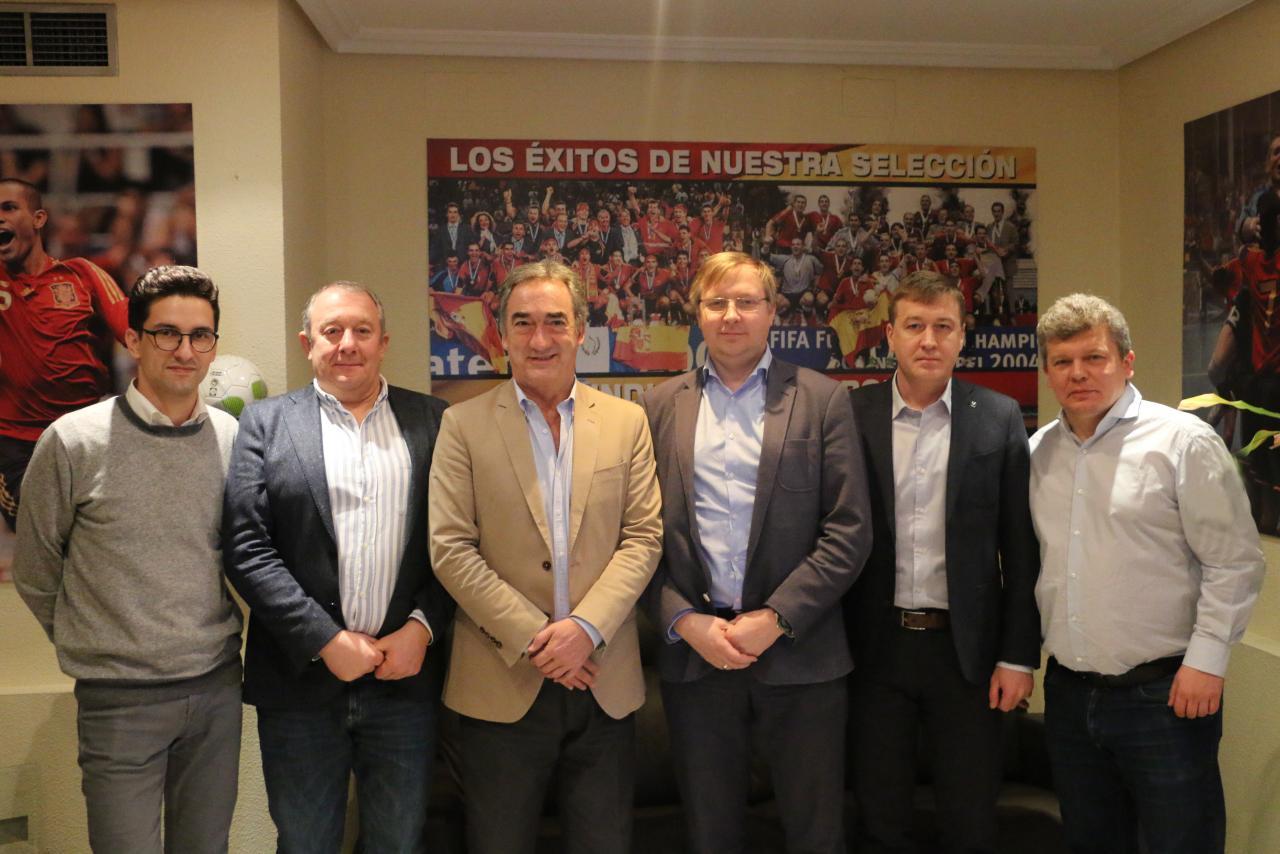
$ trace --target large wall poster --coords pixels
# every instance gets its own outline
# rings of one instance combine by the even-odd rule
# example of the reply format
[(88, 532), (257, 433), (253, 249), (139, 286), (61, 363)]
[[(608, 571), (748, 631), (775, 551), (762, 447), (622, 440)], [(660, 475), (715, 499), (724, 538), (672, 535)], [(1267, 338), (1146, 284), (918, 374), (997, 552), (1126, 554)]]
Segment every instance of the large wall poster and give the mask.
[[(0, 178), (20, 178), (38, 187), (49, 218), (41, 234), (44, 250), (55, 259), (85, 258), (104, 270), (126, 291), (146, 269), (169, 263), (196, 264), (194, 157), (191, 104), (0, 104)], [(118, 390), (132, 377), (132, 364), (124, 350), (118, 347), (114, 357), (104, 354), (104, 361), (111, 361)], [(0, 518), (0, 580), (7, 580), (13, 542), (5, 521)], [(17, 394), (0, 365), (0, 395)], [(9, 291), (10, 277), (0, 265), (0, 291)]]
[(497, 287), (515, 265), (554, 254), (576, 268), (588, 287), (591, 326), (577, 357), (580, 377), (611, 393), (634, 399), (648, 386), (703, 361), (703, 343), (687, 300), (689, 283), (705, 255), (731, 248), (771, 261), (784, 291), (770, 345), (779, 357), (831, 374), (851, 385), (885, 380), (895, 368), (883, 338), (888, 298), (902, 277), (917, 268), (937, 269), (954, 279), (966, 294), (970, 332), (958, 369), (966, 378), (1015, 396), (1033, 424), (1036, 406), (1035, 149), (938, 146), (451, 139), (432, 139), (427, 144), (429, 259), (432, 323), (430, 367), (433, 391), (457, 401), (495, 385), (506, 369), (495, 321)]
[(1187, 123), (1184, 128), (1185, 182), (1183, 304), (1183, 396), (1188, 398), (1213, 392), (1231, 404), (1200, 410), (1241, 458), (1242, 472), (1259, 532), (1280, 535), (1280, 453), (1271, 434), (1280, 427), (1280, 418), (1265, 413), (1280, 413), (1280, 314), (1275, 313), (1280, 253), (1280, 92), (1275, 92)]

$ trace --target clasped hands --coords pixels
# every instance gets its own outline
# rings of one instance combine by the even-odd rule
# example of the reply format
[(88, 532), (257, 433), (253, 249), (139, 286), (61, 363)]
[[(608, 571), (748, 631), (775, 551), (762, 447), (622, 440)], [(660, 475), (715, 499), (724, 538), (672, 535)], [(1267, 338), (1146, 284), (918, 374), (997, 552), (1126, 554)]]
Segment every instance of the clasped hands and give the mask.
[(589, 658), (594, 648), (594, 642), (584, 628), (570, 617), (549, 623), (535, 634), (526, 652), (530, 661), (544, 677), (571, 690), (585, 690), (591, 688), (598, 671), (598, 664)]
[(380, 680), (396, 680), (416, 675), (421, 668), (430, 640), (428, 629), (416, 619), (410, 619), (399, 629), (378, 639), (360, 632), (341, 630), (320, 650), (319, 657), (336, 677), (345, 682), (351, 682), (371, 672)]
[(743, 669), (751, 665), (782, 635), (777, 613), (771, 608), (765, 608), (740, 613), (731, 621), (712, 615), (690, 611), (675, 622), (674, 631), (705, 660), (715, 668), (725, 670)]

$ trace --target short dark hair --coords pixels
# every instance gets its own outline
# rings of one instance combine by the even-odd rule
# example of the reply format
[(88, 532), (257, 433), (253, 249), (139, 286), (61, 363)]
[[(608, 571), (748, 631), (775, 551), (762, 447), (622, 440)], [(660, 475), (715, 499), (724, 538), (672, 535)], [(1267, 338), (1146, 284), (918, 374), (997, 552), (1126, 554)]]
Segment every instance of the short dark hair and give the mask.
[(220, 311), (217, 287), (209, 276), (200, 270), (190, 266), (174, 265), (153, 268), (142, 275), (135, 283), (129, 295), (128, 326), (140, 335), (148, 319), (153, 302), (172, 296), (185, 296), (203, 299), (211, 304), (214, 320), (214, 332), (218, 330)]
[(918, 270), (906, 276), (890, 297), (889, 314), (890, 323), (896, 321), (896, 310), (898, 303), (907, 300), (924, 304), (930, 304), (950, 298), (956, 302), (962, 323), (966, 312), (965, 298), (962, 291), (948, 279), (935, 271), (925, 270)]
[(43, 204), (42, 196), (37, 186), (25, 180), (14, 177), (0, 178), (0, 184), (5, 184), (17, 186), (22, 190), (29, 209), (33, 212), (44, 209)]

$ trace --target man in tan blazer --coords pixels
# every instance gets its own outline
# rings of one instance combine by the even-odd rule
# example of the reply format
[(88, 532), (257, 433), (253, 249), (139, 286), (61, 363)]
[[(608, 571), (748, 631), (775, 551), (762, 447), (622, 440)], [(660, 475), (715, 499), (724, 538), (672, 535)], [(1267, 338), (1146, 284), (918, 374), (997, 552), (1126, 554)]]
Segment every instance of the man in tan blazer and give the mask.
[(634, 768), (634, 711), (643, 704), (644, 694), (634, 609), (660, 558), (661, 525), (651, 437), (641, 408), (576, 382), (576, 352), (585, 335), (587, 312), (584, 288), (573, 270), (547, 260), (518, 267), (504, 282), (500, 293), (499, 322), (513, 380), (445, 412), (432, 466), (429, 505), (432, 562), (438, 578), (459, 604), (443, 702), (460, 715), (461, 770), (466, 797), (468, 848), (472, 854), (532, 853), (546, 787), (558, 766), (557, 799), (572, 851), (629, 852)]

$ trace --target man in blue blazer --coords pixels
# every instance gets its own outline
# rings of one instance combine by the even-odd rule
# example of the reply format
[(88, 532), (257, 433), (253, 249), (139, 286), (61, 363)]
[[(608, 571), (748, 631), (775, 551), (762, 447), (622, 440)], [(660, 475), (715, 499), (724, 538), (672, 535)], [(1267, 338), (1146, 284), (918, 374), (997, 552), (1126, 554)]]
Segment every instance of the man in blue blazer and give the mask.
[(381, 852), (417, 851), (423, 831), (444, 658), (429, 649), (451, 618), (451, 601), (434, 578), (428, 554), (427, 507), (428, 471), (444, 401), (388, 385), (379, 371), (388, 341), (382, 304), (372, 292), (357, 283), (339, 282), (322, 288), (308, 300), (300, 339), (316, 377), (307, 387), (250, 406), (243, 415), (230, 466), (223, 519), (224, 560), (228, 577), (251, 608), (245, 667), (244, 701), (256, 706), (269, 809), (279, 834), (279, 851), (324, 854), (341, 849), (349, 775), (354, 770), (359, 801), (361, 850)]
[(859, 801), (859, 852), (915, 851), (911, 837), (917, 748), (921, 729), (926, 734), (944, 850), (971, 852), (996, 850), (995, 802), (1000, 775), (1000, 715), (1017, 707), (1031, 693), (1033, 669), (1039, 664), (1039, 619), (1033, 593), (1040, 563), (1028, 505), (1029, 456), (1027, 436), (1018, 404), (1010, 398), (951, 377), (964, 342), (963, 293), (934, 271), (917, 271), (906, 278), (893, 293), (886, 336), (899, 365), (891, 381), (855, 389), (852, 398), (869, 479), (874, 544), (864, 572), (845, 602), (856, 666), (851, 707), (854, 787)]

